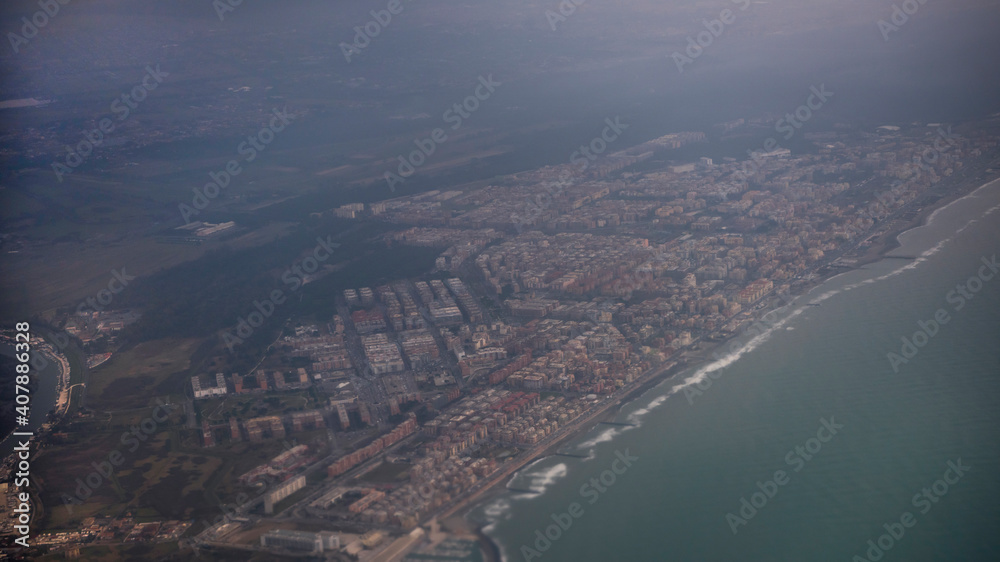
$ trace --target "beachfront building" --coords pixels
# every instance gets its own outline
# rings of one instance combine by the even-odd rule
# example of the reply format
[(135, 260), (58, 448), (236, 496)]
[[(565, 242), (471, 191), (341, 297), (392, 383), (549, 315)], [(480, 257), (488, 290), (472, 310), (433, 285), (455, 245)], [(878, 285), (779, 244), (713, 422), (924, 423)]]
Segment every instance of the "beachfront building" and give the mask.
[(261, 535), (260, 539), (262, 547), (282, 549), (291, 551), (313, 553), (320, 553), (334, 551), (340, 549), (340, 539), (338, 534), (328, 531), (321, 531), (317, 533), (282, 529), (276, 529)]

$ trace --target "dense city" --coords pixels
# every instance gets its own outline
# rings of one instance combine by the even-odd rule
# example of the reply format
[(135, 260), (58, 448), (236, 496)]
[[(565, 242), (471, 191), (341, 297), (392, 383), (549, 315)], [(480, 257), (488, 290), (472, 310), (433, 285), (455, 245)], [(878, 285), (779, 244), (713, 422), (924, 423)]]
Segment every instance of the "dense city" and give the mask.
[[(937, 188), (982, 166), (997, 145), (995, 138), (954, 134), (944, 125), (899, 130), (896, 126), (807, 135), (816, 150), (793, 156), (786, 148), (752, 153), (750, 160), (700, 158), (692, 163), (661, 162), (657, 151), (705, 142), (704, 133), (675, 133), (603, 157), (501, 177), (484, 187), (428, 192), (373, 203), (344, 205), (324, 212), (342, 219), (392, 225), (382, 242), (389, 246), (422, 246), (440, 251), (433, 274), (345, 290), (336, 296), (337, 314), (321, 323), (292, 319), (252, 370), (207, 372), (190, 377), (183, 412), (174, 420), (188, 430), (187, 450), (234, 451), (269, 445), (277, 453), (261, 464), (241, 468), (222, 496), (235, 503), (212, 521), (137, 521), (133, 514), (95, 514), (78, 531), (42, 533), (37, 545), (68, 550), (93, 543), (178, 541), (189, 548), (261, 550), (387, 560), (406, 552), (462, 548), (461, 537), (425, 533), (421, 525), (448, 515), (543, 452), (556, 450), (571, 433), (600, 421), (625, 395), (681, 368), (715, 343), (728, 341), (756, 322), (778, 296), (796, 292), (826, 275), (862, 264), (870, 249), (944, 195)], [(104, 342), (86, 361), (92, 369), (112, 356), (114, 334), (141, 316), (139, 310), (103, 310), (97, 303), (67, 316), (63, 329), (85, 342)], [(763, 130), (762, 124), (740, 121), (718, 125), (723, 134)], [(195, 225), (196, 236), (210, 237), (234, 225)]]

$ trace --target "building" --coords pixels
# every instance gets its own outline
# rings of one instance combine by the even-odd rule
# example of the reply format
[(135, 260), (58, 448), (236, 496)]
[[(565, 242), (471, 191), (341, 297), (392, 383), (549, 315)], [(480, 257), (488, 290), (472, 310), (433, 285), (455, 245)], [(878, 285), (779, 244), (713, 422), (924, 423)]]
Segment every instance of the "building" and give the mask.
[(352, 289), (348, 289), (343, 292), (345, 299), (350, 306), (355, 307), (360, 307), (361, 303), (356, 290)]
[(363, 347), (370, 364), (373, 373), (377, 375), (393, 372), (403, 371), (405, 367), (399, 348), (395, 342), (389, 341), (384, 333), (361, 337)]
[(342, 429), (348, 429), (350, 426), (350, 422), (349, 415), (345, 406), (343, 403), (337, 403), (335, 407), (337, 412), (338, 418)]
[(759, 279), (754, 281), (738, 293), (736, 301), (742, 305), (748, 305), (758, 300), (773, 289), (773, 284), (770, 280), (764, 279)]
[(195, 231), (195, 235), (199, 237), (208, 237), (234, 227), (236, 222), (232, 221), (218, 224), (204, 223), (201, 228), (199, 228)]
[(195, 376), (191, 378), (191, 383), (195, 399), (201, 399), (224, 395), (228, 393), (227, 385), (223, 373), (217, 373), (215, 376), (215, 387), (207, 387), (203, 386), (200, 376)]
[(301, 475), (287, 481), (287, 482), (268, 493), (265, 497), (264, 507), (265, 513), (269, 515), (274, 513), (274, 506), (282, 500), (290, 496), (299, 490), (305, 487), (306, 480), (305, 475)]
[(348, 488), (339, 487), (335, 487), (321, 497), (310, 504), (312, 507), (316, 507), (324, 509), (328, 508), (342, 498), (349, 490)]
[(325, 423), (321, 412), (317, 410), (302, 412), (296, 412), (291, 415), (291, 419), (293, 430), (297, 431), (301, 431), (305, 429), (321, 429), (325, 427)]
[(367, 446), (342, 457), (328, 467), (327, 471), (328, 477), (337, 477), (357, 465), (371, 458), (383, 450), (415, 432), (417, 427), (415, 414), (410, 413), (407, 420), (398, 426), (389, 433), (375, 440)]
[(352, 219), (357, 217), (358, 213), (362, 212), (364, 208), (364, 203), (353, 203), (351, 204), (343, 205), (333, 210), (335, 215), (340, 218), (348, 218)]
[(386, 538), (386, 534), (380, 530), (372, 530), (361, 536), (361, 541), (366, 548), (372, 549), (382, 542)]
[(374, 304), (374, 293), (371, 288), (367, 287), (361, 287), (358, 291), (360, 298), (361, 304), (364, 306), (370, 306)]
[(431, 333), (425, 329), (415, 329), (406, 331), (400, 333), (402, 347), (405, 354), (413, 368), (418, 368), (428, 361), (439, 357), (439, 349)]
[(294, 551), (302, 551), (310, 553), (320, 553), (338, 550), (340, 546), (340, 539), (338, 534), (328, 531), (321, 531), (317, 533), (280, 529), (275, 529), (260, 536), (261, 546), (271, 548), (276, 548)]
[(351, 513), (357, 514), (362, 512), (374, 503), (384, 498), (385, 497), (385, 493), (379, 490), (368, 490), (366, 495), (360, 499), (352, 503), (348, 508)]
[(384, 316), (380, 310), (374, 309), (370, 310), (359, 310), (352, 313), (351, 317), (358, 333), (363, 335), (385, 330), (387, 326)]
[(210, 447), (214, 447), (216, 443), (214, 437), (211, 427), (206, 419), (202, 424), (203, 440), (203, 444), (206, 448)]
[(280, 416), (267, 416), (249, 419), (244, 423), (250, 442), (260, 442), (267, 436), (274, 438), (283, 438), (286, 434), (282, 420)]

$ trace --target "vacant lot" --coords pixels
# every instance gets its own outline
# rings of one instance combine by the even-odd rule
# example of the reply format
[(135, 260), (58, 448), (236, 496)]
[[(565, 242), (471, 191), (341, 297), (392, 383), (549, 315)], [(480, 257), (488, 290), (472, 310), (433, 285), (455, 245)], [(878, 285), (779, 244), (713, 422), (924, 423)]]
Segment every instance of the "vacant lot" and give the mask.
[[(99, 514), (117, 516), (127, 510), (137, 515), (143, 514), (152, 519), (190, 518), (199, 513), (211, 512), (212, 507), (203, 493), (206, 483), (224, 462), (221, 458), (174, 450), (177, 439), (175, 432), (165, 431), (151, 435), (143, 443), (132, 438), (123, 441), (121, 431), (92, 434), (74, 443), (61, 444), (58, 455), (40, 455), (33, 467), (45, 485), (43, 499), (47, 509), (46, 529), (74, 528), (85, 517)], [(107, 462), (114, 451), (120, 464), (116, 467)], [(108, 473), (108, 466), (113, 467), (109, 475), (93, 475), (100, 469)]]
[(153, 403), (154, 398), (183, 392), (183, 380), (188, 376), (187, 372), (190, 366), (190, 358), (201, 341), (197, 339), (164, 339), (142, 343), (114, 356), (91, 373), (87, 396), (87, 407), (99, 410), (118, 410), (145, 407)]

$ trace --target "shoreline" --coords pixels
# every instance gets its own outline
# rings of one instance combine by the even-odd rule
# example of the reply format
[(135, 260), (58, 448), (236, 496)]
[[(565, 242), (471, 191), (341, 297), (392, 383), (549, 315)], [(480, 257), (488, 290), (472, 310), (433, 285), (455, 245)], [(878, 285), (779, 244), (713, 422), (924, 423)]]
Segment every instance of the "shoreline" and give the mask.
[[(592, 431), (601, 421), (611, 421), (619, 415), (623, 407), (633, 402), (649, 391), (691, 368), (697, 370), (712, 363), (711, 354), (742, 336), (742, 331), (720, 340), (703, 340), (709, 334), (703, 335), (672, 359), (653, 369), (636, 379), (636, 386), (617, 397), (612, 396), (607, 404), (598, 406), (594, 413), (583, 415), (585, 419), (572, 425), (565, 435), (560, 435), (540, 450), (527, 454), (509, 470), (505, 468), (489, 479), (482, 489), (475, 490), (439, 515), (448, 528), (464, 528), (480, 541), (485, 561), (503, 561), (501, 545), (484, 530), (487, 524), (468, 521), (468, 511), (461, 515), (456, 513), (494, 499), (506, 492), (506, 485), (514, 474), (525, 467), (555, 454), (566, 442), (580, 438)], [(859, 252), (860, 242), (803, 275), (816, 274), (811, 278), (798, 278), (790, 282), (788, 295), (793, 298), (803, 295), (838, 275), (892, 257), (888, 254), (903, 246), (899, 239), (902, 234), (927, 225), (934, 213), (999, 180), (1000, 173), (995, 172), (986, 181), (962, 179), (956, 188), (947, 193), (938, 193), (934, 187), (921, 197), (940, 195), (940, 198), (918, 209), (915, 215), (909, 220), (898, 218), (891, 219), (885, 231), (875, 237), (867, 248)], [(753, 319), (786, 305), (781, 303), (775, 305), (773, 291), (758, 301), (768, 303), (762, 309), (754, 310)], [(842, 258), (856, 254), (851, 266), (834, 266)], [(899, 210), (903, 214), (913, 211), (912, 202)], [(982, 170), (989, 168), (989, 164), (984, 164)], [(871, 233), (861, 241), (872, 238)]]
[[(33, 435), (29, 438), (33, 441), (43, 437), (47, 434), (51, 424), (64, 415), (66, 410), (62, 401), (62, 396), (68, 390), (71, 374), (71, 365), (67, 357), (58, 351), (55, 346), (43, 339), (43, 343), (34, 347), (29, 353), (42, 355), (44, 360), (50, 365), (54, 365), (57, 371), (54, 376), (54, 384), (52, 385), (53, 401), (51, 409), (44, 411), (31, 409), (31, 418), (37, 415), (43, 418), (42, 422), (32, 431)], [(0, 445), (5, 445), (8, 440), (13, 438), (15, 432), (24, 429), (14, 426), (7, 434), (0, 436)], [(14, 454), (13, 452), (0, 457), (0, 463), (6, 464), (13, 461)], [(31, 392), (36, 395), (39, 388), (35, 387)], [(38, 385), (45, 384), (35, 378)], [(14, 342), (4, 342), (13, 346)]]

